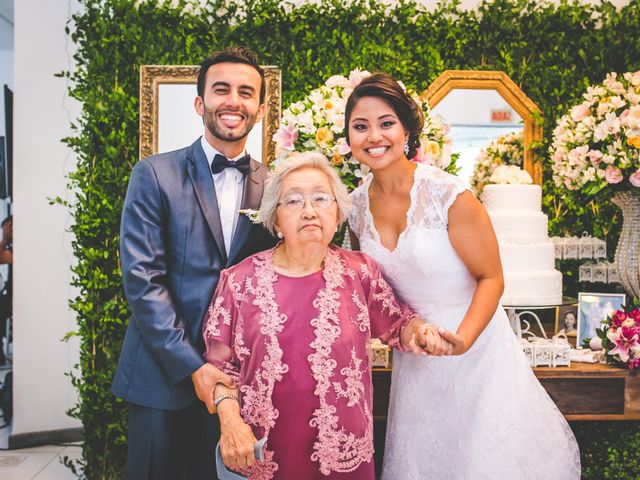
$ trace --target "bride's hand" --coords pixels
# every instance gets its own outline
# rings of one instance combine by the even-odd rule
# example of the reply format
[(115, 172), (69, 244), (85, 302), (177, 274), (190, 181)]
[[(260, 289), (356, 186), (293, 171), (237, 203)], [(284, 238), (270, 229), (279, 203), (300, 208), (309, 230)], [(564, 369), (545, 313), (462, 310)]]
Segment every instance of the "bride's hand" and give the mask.
[(453, 352), (453, 345), (448, 341), (442, 338), (437, 325), (424, 323), (418, 327), (412, 336), (409, 343), (412, 351), (417, 354), (438, 356), (449, 355)]
[(470, 347), (461, 335), (439, 328), (438, 332), (442, 338), (452, 345), (452, 350), (451, 355), (461, 355), (465, 353)]

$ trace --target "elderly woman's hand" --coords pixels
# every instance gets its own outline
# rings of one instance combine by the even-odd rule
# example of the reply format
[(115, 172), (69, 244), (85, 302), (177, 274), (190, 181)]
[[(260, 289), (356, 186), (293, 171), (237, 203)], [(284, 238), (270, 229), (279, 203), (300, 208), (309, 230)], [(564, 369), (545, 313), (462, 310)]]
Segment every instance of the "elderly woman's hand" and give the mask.
[(239, 405), (233, 398), (220, 403), (218, 407), (218, 413), (220, 417), (221, 432), (220, 443), (220, 452), (225, 465), (229, 468), (235, 470), (241, 470), (252, 465), (256, 462), (254, 451), (254, 447), (256, 439), (250, 426), (245, 423), (240, 416)]
[(402, 342), (404, 346), (416, 354), (440, 356), (452, 354), (455, 346), (441, 335), (441, 329), (436, 325), (426, 323), (420, 316), (414, 316), (402, 333)]
[(453, 349), (453, 345), (441, 336), (437, 325), (429, 324), (425, 322), (418, 326), (412, 336), (410, 341), (410, 345), (413, 352), (419, 354), (426, 354), (436, 356), (452, 355)]

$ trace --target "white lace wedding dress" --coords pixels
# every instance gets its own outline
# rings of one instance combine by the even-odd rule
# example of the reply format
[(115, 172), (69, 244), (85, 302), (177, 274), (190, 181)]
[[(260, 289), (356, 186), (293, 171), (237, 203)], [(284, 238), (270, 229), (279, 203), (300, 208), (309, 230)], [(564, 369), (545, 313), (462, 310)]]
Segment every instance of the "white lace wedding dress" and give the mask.
[[(462, 356), (442, 357), (422, 357), (394, 351), (391, 391), (382, 480), (518, 480), (572, 480), (580, 478), (580, 458), (577, 444), (568, 424), (534, 375), (511, 329), (505, 311), (500, 307), (487, 327), (470, 350)], [(455, 332), (471, 301), (476, 282), (450, 244), (447, 231), (448, 209), (465, 187), (458, 178), (433, 167), (419, 164), (415, 172), (406, 229), (400, 236), (395, 250), (389, 251), (381, 243), (369, 208), (368, 193), (371, 177), (352, 194), (354, 207), (349, 220), (350, 226), (359, 239), (361, 249), (382, 264), (387, 279), (398, 295), (427, 320)]]

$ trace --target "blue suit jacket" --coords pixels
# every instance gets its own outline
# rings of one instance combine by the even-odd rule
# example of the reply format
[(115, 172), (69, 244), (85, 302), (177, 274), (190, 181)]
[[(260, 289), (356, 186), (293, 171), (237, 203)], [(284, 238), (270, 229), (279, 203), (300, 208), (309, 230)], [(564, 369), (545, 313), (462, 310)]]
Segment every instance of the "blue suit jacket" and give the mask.
[[(190, 147), (149, 157), (137, 163), (132, 172), (123, 209), (121, 227), (121, 267), (125, 294), (132, 312), (112, 386), (113, 393), (131, 403), (161, 409), (180, 409), (190, 404), (196, 397), (190, 375), (203, 364), (202, 322), (222, 270), (256, 252), (274, 246), (275, 240), (262, 226), (253, 224), (245, 214), (239, 216), (229, 255), (225, 254), (224, 241), (211, 171), (199, 139)], [(250, 173), (245, 179), (242, 208), (259, 209), (267, 167), (252, 160)]]

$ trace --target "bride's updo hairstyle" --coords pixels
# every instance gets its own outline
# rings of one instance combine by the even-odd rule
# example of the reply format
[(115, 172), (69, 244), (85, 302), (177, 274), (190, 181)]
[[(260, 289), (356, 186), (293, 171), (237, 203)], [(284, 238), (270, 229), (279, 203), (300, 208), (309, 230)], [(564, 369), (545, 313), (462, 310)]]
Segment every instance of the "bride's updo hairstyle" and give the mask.
[(394, 111), (405, 129), (409, 134), (408, 142), (409, 151), (406, 158), (412, 159), (417, 153), (420, 142), (419, 138), (424, 125), (424, 115), (422, 110), (391, 75), (384, 73), (377, 73), (363, 79), (361, 83), (355, 88), (349, 97), (345, 109), (345, 137), (348, 145), (350, 143), (349, 132), (350, 119), (354, 108), (361, 99), (367, 97), (377, 97), (386, 102)]

